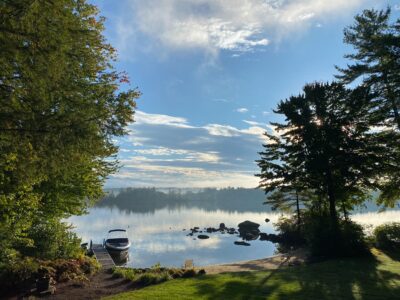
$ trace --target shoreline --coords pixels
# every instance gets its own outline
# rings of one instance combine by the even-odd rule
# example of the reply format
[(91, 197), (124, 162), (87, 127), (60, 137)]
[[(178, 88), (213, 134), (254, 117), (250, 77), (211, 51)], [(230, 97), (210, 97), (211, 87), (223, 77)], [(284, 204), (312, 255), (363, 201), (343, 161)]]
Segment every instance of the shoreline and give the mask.
[(204, 269), (206, 272), (206, 274), (216, 274), (230, 272), (247, 272), (252, 271), (273, 270), (277, 269), (283, 266), (288, 265), (301, 264), (305, 262), (306, 256), (306, 252), (302, 249), (297, 250), (293, 251), (287, 253), (279, 254), (259, 259), (243, 261), (239, 261), (230, 263), (218, 264), (203, 266), (195, 266), (194, 268), (197, 270)]

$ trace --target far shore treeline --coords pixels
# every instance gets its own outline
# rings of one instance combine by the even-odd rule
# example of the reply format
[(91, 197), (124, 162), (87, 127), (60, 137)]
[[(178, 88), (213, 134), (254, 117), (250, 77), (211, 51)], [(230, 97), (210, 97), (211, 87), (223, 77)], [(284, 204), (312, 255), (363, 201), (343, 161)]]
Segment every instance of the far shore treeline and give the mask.
[[(186, 190), (188, 189), (166, 188), (162, 189), (152, 188), (137, 188), (105, 189), (106, 194), (96, 205), (96, 207), (102, 207), (117, 208), (121, 210), (137, 213), (153, 213), (157, 210), (164, 209), (169, 209), (173, 210), (178, 209), (198, 208), (207, 211), (214, 211), (221, 210), (227, 212), (253, 212), (280, 213), (280, 210), (276, 210), (272, 204), (262, 204), (265, 200), (266, 196), (263, 190), (252, 188), (214, 188), (194, 189)], [(376, 204), (376, 202), (371, 200), (366, 202), (361, 205), (356, 207), (349, 213), (368, 212), (376, 212), (384, 208)], [(376, 199), (378, 193), (372, 193), (371, 198)], [(398, 209), (397, 205), (394, 209)]]

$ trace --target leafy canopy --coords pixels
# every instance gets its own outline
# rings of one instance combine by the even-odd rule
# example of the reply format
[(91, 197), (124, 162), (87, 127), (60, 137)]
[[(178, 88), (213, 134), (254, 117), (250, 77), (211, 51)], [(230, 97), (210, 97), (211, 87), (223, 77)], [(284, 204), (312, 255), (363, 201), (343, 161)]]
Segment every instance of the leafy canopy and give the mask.
[(87, 205), (102, 195), (102, 186), (105, 178), (117, 168), (116, 154), (118, 149), (113, 143), (112, 138), (124, 134), (126, 125), (133, 120), (135, 100), (139, 95), (139, 91), (127, 89), (121, 93), (119, 86), (128, 81), (125, 74), (116, 72), (112, 64), (115, 58), (115, 51), (103, 37), (104, 19), (98, 16), (97, 8), (83, 0), (5, 0), (0, 3), (0, 132), (0, 239), (5, 242), (0, 244), (0, 251), (3, 255), (2, 246), (15, 249), (24, 245), (34, 245), (35, 241), (29, 237), (31, 225), (41, 223), (45, 220), (55, 220), (84, 212)]

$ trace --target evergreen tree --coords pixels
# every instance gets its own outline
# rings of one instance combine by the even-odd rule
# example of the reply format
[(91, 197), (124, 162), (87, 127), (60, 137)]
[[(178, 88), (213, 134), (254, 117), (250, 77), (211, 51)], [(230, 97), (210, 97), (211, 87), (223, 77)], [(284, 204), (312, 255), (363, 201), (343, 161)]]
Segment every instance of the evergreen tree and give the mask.
[(337, 207), (346, 207), (361, 203), (367, 198), (371, 189), (377, 188), (379, 175), (388, 171), (388, 162), (392, 159), (390, 151), (386, 151), (385, 139), (381, 140), (369, 128), (368, 112), (371, 95), (367, 89), (360, 87), (354, 90), (346, 89), (342, 84), (333, 82), (329, 84), (309, 84), (304, 87), (303, 93), (280, 102), (275, 112), (285, 117), (285, 123), (272, 123), (280, 135), (276, 137), (267, 134), (269, 142), (264, 145), (265, 150), (261, 154), (261, 159), (257, 162), (261, 169), (260, 175), (261, 180), (260, 185), (266, 192), (299, 186), (314, 191), (318, 199), (328, 202), (329, 214), (333, 223), (337, 223), (338, 217)]
[(338, 68), (341, 74), (336, 76), (345, 83), (350, 83), (360, 78), (362, 79), (362, 84), (370, 88), (373, 95), (368, 113), (371, 127), (378, 126), (380, 140), (388, 146), (386, 150), (392, 152), (392, 160), (387, 163), (393, 165), (387, 173), (382, 175), (379, 188), (381, 192), (377, 202), (386, 206), (393, 207), (400, 198), (399, 188), (400, 184), (400, 145), (399, 140), (400, 118), (400, 19), (390, 22), (391, 11), (388, 7), (385, 11), (367, 10), (355, 17), (355, 23), (344, 30), (344, 41), (354, 47), (355, 53), (344, 56), (355, 62), (345, 68)]
[(370, 87), (375, 96), (372, 100), (373, 105), (371, 108), (370, 115), (374, 125), (393, 125), (400, 129), (400, 23), (400, 19), (393, 23), (390, 22), (390, 18), (391, 12), (389, 8), (387, 10), (379, 11), (373, 9), (369, 10), (364, 10), (362, 14), (356, 16), (354, 25), (347, 27), (344, 32), (344, 42), (353, 46), (356, 52), (345, 56), (345, 57), (355, 62), (345, 68), (336, 68), (342, 73), (336, 77), (340, 79), (345, 83), (350, 83), (360, 78), (365, 86)]

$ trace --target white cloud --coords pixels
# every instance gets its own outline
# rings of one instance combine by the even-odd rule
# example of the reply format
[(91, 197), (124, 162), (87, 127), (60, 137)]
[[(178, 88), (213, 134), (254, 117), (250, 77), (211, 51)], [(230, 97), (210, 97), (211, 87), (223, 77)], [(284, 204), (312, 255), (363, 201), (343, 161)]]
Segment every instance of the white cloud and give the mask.
[(265, 125), (264, 123), (248, 120), (243, 120), (243, 122), (245, 122), (247, 124), (254, 126), (265, 126)]
[(181, 127), (185, 128), (190, 127), (187, 123), (187, 119), (179, 117), (175, 117), (167, 115), (159, 114), (150, 114), (140, 111), (136, 111), (135, 114), (135, 122), (138, 124), (142, 124), (163, 125)]
[(246, 108), (238, 108), (236, 111), (240, 113), (244, 113), (248, 112), (248, 109)]
[(258, 185), (258, 179), (254, 176), (252, 172), (245, 172), (235, 171), (231, 172), (221, 171), (212, 171), (201, 168), (165, 166), (157, 165), (139, 164), (135, 163), (135, 164), (113, 176), (113, 180), (121, 186), (133, 186), (139, 183), (144, 186), (171, 187), (190, 187), (194, 188), (215, 187), (220, 187), (237, 186), (253, 188)]
[(212, 55), (217, 55), (219, 51), (224, 50), (233, 51), (238, 53), (253, 51), (258, 48), (267, 46), (272, 38), (276, 40), (287, 36), (292, 37), (295, 33), (303, 31), (319, 21), (325, 21), (350, 12), (364, 3), (375, 1), (373, 0), (338, 0), (332, 1), (320, 0), (173, 0), (131, 0), (117, 26), (118, 44), (121, 48), (132, 49), (135, 44), (145, 48), (143, 38), (139, 44), (134, 38), (140, 35), (147, 37), (152, 47), (161, 47), (169, 49), (201, 49)]
[(213, 124), (209, 124), (204, 127), (209, 133), (211, 135), (219, 136), (232, 137), (240, 135), (240, 130), (232, 126), (227, 125)]
[(253, 175), (258, 171), (254, 162), (258, 157), (258, 153), (262, 148), (262, 144), (266, 142), (263, 133), (269, 128), (254, 121), (245, 122), (249, 127), (239, 128), (231, 125), (215, 124), (207, 124), (200, 126), (194, 126), (185, 118), (159, 114), (151, 114), (138, 111), (139, 120), (129, 126), (130, 131), (127, 136), (119, 138), (118, 143), (123, 150), (118, 154), (122, 167), (118, 173), (110, 177), (107, 183), (107, 187), (136, 186), (217, 187), (235, 186), (248, 187), (256, 187), (258, 178)]
[[(182, 149), (176, 149), (164, 147), (156, 147), (158, 148), (143, 149), (139, 149), (135, 150), (135, 152), (142, 155), (159, 156), (168, 156), (168, 157), (172, 156), (175, 158), (169, 159), (153, 159), (153, 161), (174, 161), (199, 162), (216, 163), (220, 161), (220, 156), (219, 158), (218, 152), (214, 151), (201, 152)], [(148, 157), (142, 156), (137, 156), (132, 158), (143, 162), (144, 160), (149, 161)]]

